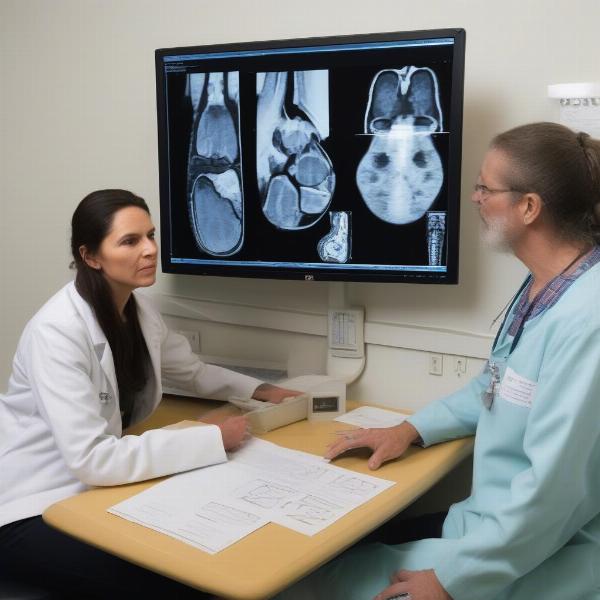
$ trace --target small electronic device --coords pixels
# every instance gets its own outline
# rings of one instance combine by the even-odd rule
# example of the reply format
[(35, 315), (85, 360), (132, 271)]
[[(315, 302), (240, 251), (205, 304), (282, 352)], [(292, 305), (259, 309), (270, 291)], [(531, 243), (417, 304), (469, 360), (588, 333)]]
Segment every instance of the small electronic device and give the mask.
[(277, 383), (288, 389), (302, 391), (307, 394), (307, 418), (310, 420), (330, 420), (346, 412), (346, 385), (343, 380), (326, 375), (303, 375)]
[(254, 433), (265, 433), (272, 430), (307, 418), (309, 396), (303, 393), (302, 395), (285, 398), (280, 404), (273, 404), (268, 402), (264, 402), (250, 398), (242, 398), (233, 396), (229, 398), (229, 402), (246, 412), (251, 428)]
[(330, 392), (314, 392), (309, 395), (309, 401), (308, 420), (331, 420), (345, 413), (345, 399), (341, 394), (337, 394)]
[(343, 415), (346, 411), (346, 387), (344, 382), (337, 380), (328, 378), (308, 391), (309, 396), (308, 407), (308, 419), (313, 421), (324, 420), (331, 420), (338, 416)]

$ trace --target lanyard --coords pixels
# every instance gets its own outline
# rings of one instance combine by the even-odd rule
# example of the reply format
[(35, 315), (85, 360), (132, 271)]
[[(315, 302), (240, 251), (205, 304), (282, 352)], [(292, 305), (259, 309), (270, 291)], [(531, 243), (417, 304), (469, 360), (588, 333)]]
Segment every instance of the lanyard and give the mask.
[[(500, 382), (500, 375), (499, 366), (489, 358), (486, 364), (486, 368), (490, 373), (490, 381), (488, 387), (481, 394), (482, 403), (486, 409), (490, 410), (494, 401), (496, 391), (496, 387)], [(500, 327), (497, 332), (492, 348), (492, 354), (496, 347), (500, 335), (515, 303), (531, 280), (532, 276), (528, 275), (511, 301), (505, 314)], [(527, 319), (536, 303), (537, 296), (531, 303), (526, 312), (513, 339), (509, 353), (507, 357), (510, 356), (516, 347), (520, 338)]]
[[(505, 314), (501, 325), (496, 334), (492, 348), (492, 354), (495, 349), (501, 333), (504, 327), (514, 305), (533, 277), (529, 274), (516, 293), (511, 302)], [(536, 303), (537, 296), (530, 304), (525, 314), (513, 339), (508, 356), (510, 356), (516, 347), (520, 339), (526, 322)]]

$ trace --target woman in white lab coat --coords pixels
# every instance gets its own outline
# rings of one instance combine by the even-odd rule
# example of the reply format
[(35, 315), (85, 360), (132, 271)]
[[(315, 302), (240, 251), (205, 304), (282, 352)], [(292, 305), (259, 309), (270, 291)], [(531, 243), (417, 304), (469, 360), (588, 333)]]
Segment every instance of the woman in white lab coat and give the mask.
[(226, 461), (226, 451), (240, 446), (248, 432), (245, 417), (231, 417), (219, 425), (173, 430), (151, 430), (140, 436), (123, 435), (123, 430), (151, 414), (161, 400), (163, 377), (200, 397), (226, 400), (230, 394), (277, 402), (294, 393), (237, 373), (200, 362), (183, 336), (170, 332), (147, 298), (133, 290), (154, 284), (157, 262), (155, 231), (145, 200), (123, 190), (102, 190), (86, 195), (73, 214), (71, 248), (77, 277), (53, 296), (27, 324), (16, 351), (7, 394), (0, 397), (0, 581), (3, 576), (35, 583), (62, 597), (116, 598), (147, 593), (199, 598), (201, 594), (81, 543), (45, 525), (40, 515), (49, 505), (93, 486), (126, 484)]

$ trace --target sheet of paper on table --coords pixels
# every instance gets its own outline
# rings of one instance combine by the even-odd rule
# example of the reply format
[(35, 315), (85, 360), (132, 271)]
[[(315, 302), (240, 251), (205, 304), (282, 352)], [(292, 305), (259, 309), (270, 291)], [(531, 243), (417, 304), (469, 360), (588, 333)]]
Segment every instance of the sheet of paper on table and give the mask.
[(397, 425), (403, 422), (409, 415), (375, 407), (363, 406), (335, 418), (334, 420), (364, 428), (383, 428)]
[(108, 512), (164, 533), (213, 554), (234, 543), (269, 522), (277, 523), (304, 534), (313, 535), (391, 486), (394, 482), (331, 465), (314, 455), (284, 448), (254, 437), (238, 451), (230, 454), (228, 462), (176, 475), (132, 497), (109, 508)]

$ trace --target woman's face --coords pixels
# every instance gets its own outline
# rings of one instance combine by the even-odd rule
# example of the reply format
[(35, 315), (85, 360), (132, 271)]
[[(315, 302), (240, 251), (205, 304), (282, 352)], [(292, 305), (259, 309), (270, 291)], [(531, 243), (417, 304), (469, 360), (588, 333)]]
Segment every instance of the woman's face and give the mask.
[(157, 245), (154, 238), (155, 228), (148, 213), (143, 209), (131, 206), (121, 209), (114, 214), (112, 225), (109, 232), (102, 242), (97, 253), (84, 255), (86, 263), (93, 268), (101, 270), (117, 299), (127, 297), (135, 288), (151, 286), (155, 281), (157, 262)]

